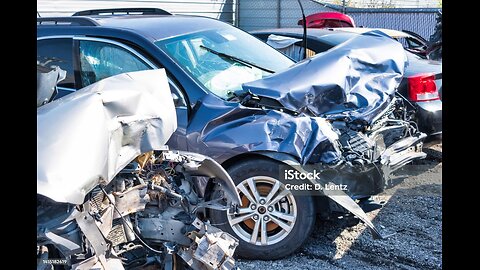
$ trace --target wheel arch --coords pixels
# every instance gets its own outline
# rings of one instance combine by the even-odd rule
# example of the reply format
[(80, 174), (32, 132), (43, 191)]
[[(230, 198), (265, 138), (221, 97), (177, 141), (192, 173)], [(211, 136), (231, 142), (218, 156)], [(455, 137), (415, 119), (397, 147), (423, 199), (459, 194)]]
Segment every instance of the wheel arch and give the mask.
[(226, 160), (221, 164), (226, 170), (230, 167), (239, 162), (244, 162), (242, 161), (258, 158), (262, 159), (266, 159), (280, 162), (289, 165), (300, 165), (298, 159), (292, 155), (286, 153), (270, 151), (256, 151), (252, 152), (248, 152), (238, 155), (234, 156)]

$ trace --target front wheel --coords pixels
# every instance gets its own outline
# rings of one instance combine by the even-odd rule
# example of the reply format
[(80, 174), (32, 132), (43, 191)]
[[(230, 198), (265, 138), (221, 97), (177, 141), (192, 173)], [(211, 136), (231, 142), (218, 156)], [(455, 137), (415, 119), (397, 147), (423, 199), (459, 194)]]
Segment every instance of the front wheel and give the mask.
[(294, 196), (279, 179), (279, 163), (273, 160), (261, 159), (242, 161), (226, 169), (235, 183), (241, 199), (241, 205), (238, 213), (233, 213), (213, 210), (210, 216), (213, 224), (221, 229), (230, 233), (239, 239), (239, 245), (236, 250), (236, 254), (240, 257), (250, 259), (258, 259), (269, 260), (282, 258), (294, 252), (303, 244), (310, 234), (314, 226), (316, 214), (312, 197), (308, 196)]

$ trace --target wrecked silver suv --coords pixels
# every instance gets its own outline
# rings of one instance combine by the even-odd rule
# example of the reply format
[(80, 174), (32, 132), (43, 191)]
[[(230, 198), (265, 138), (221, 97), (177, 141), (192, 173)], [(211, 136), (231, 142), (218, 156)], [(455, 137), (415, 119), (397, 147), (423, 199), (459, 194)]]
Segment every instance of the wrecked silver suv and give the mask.
[[(57, 68), (51, 69), (40, 66), (37, 76), (37, 147), (37, 237), (38, 269), (95, 269), (139, 269), (144, 266), (150, 269), (177, 269), (183, 267), (198, 269), (234, 269), (233, 254), (239, 240), (210, 224), (205, 217), (205, 210), (212, 208), (225, 211), (240, 202), (232, 180), (221, 166), (210, 158), (189, 152), (169, 151), (165, 144), (176, 128), (176, 117), (164, 70), (146, 71), (117, 75), (92, 85), (64, 98), (48, 103), (55, 92), (55, 83), (64, 78), (65, 73)], [(207, 199), (215, 187), (222, 190), (214, 199)]]

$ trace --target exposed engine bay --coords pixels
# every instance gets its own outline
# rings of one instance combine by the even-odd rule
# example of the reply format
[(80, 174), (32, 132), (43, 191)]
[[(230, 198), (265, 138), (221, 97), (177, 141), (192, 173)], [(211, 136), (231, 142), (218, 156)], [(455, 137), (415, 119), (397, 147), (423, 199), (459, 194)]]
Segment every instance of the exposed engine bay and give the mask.
[[(197, 175), (202, 162), (194, 157), (170, 151), (160, 151), (156, 153), (152, 151), (138, 157), (115, 177), (109, 184), (96, 186), (88, 195), (82, 205), (58, 204), (43, 196), (38, 195), (37, 214), (38, 247), (41, 259), (57, 249), (61, 258), (67, 258), (72, 269), (87, 269), (94, 268), (105, 269), (122, 267), (126, 269), (141, 269), (147, 266), (158, 266), (150, 269), (167, 269), (174, 266), (187, 265), (195, 269), (232, 269), (234, 265), (233, 254), (238, 243), (234, 237), (210, 224), (203, 215), (205, 208), (228, 209), (226, 196), (210, 201), (205, 201), (205, 187), (201, 184), (207, 177)], [(212, 182), (211, 185), (220, 185)]]
[[(312, 118), (322, 122), (323, 126), (322, 133), (328, 139), (321, 142), (314, 148), (309, 158), (304, 165), (293, 164), (298, 171), (313, 169), (322, 171), (322, 178), (325, 183), (331, 182), (340, 185), (348, 185), (347, 193), (353, 197), (363, 197), (380, 193), (386, 188), (390, 186), (390, 174), (413, 160), (425, 158), (426, 154), (422, 152), (423, 141), (427, 135), (420, 132), (413, 118), (415, 111), (407, 109), (402, 96), (394, 96), (381, 112), (369, 122), (359, 118), (352, 118), (343, 114), (325, 114), (320, 117), (311, 112), (307, 114)], [(249, 92), (237, 97), (243, 106), (265, 109), (274, 109), (290, 115), (300, 117), (308, 113), (299, 113), (283, 108), (277, 101), (270, 98), (260, 97)]]
[[(61, 69), (39, 67), (37, 77), (39, 81), (37, 92), (37, 269), (233, 269), (235, 263), (233, 256), (238, 240), (210, 223), (204, 214), (207, 208), (225, 211), (230, 210), (234, 211), (240, 200), (233, 181), (224, 169), (211, 158), (199, 154), (177, 151), (169, 151), (165, 144), (176, 128), (176, 115), (164, 70), (157, 70), (126, 73), (111, 77), (77, 91), (63, 98), (50, 102), (55, 92), (56, 83), (65, 76)], [(214, 189), (222, 191), (211, 195)]]
[(348, 193), (353, 196), (362, 196), (378, 194), (391, 185), (390, 181), (391, 173), (413, 160), (425, 158), (426, 154), (421, 151), (426, 134), (419, 132), (416, 124), (412, 119), (414, 112), (406, 110), (403, 99), (395, 96), (385, 109), (369, 123), (362, 121), (348, 121), (348, 119), (331, 119), (332, 126), (338, 135), (338, 141), (337, 146), (341, 153), (341, 157), (333, 163), (325, 164), (327, 167), (334, 168), (340, 173), (334, 181), (349, 185)]

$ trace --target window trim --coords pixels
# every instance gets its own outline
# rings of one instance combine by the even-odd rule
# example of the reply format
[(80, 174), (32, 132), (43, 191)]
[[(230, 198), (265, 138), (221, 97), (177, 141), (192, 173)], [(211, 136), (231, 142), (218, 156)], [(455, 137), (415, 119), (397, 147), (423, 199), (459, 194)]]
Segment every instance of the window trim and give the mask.
[[(72, 39), (72, 52), (79, 49), (79, 42), (75, 42), (80, 40), (87, 41), (101, 42), (118, 46), (124, 49), (140, 59), (148, 66), (152, 69), (159, 69), (160, 67), (135, 50), (129, 46), (120, 42), (104, 38), (92, 37), (73, 35), (53, 35), (51, 36), (45, 36), (37, 37), (37, 41), (41, 40), (58, 39), (63, 39), (68, 38)], [(185, 107), (190, 111), (190, 106), (188, 105), (188, 101), (182, 88), (173, 79), (168, 76), (168, 72), (165, 68), (166, 73), (168, 82), (173, 85), (177, 90), (181, 92), (181, 97), (183, 97), (187, 106), (180, 106)], [(73, 57), (74, 72), (79, 74), (80, 66), (78, 60), (78, 53), (74, 53)], [(76, 91), (79, 89), (72, 89), (63, 87), (62, 89), (68, 91)], [(75, 78), (76, 82), (78, 79), (76, 73)]]
[(153, 69), (158, 69), (158, 66), (153, 63), (145, 57), (136, 51), (129, 47), (129, 46), (119, 42), (107, 39), (94, 37), (76, 36), (74, 36), (73, 39), (74, 41), (78, 40), (79, 41), (86, 41), (101, 42), (109, 44), (115, 45), (122, 48), (131, 53), (143, 61), (148, 66)]
[(70, 88), (57, 86), (57, 89), (60, 90), (71, 92), (75, 92), (77, 90)]
[[(129, 46), (120, 42), (108, 39), (102, 38), (92, 37), (78, 36), (74, 36), (73, 39), (75, 41), (86, 41), (101, 42), (118, 46), (133, 54), (133, 55), (137, 57), (144, 62), (148, 66), (152, 69), (159, 69), (159, 67), (151, 61), (141, 54)], [(177, 83), (174, 82), (167, 73), (167, 77), (168, 82), (172, 84), (177, 89), (181, 92), (180, 95), (185, 101), (188, 105), (188, 100), (185, 99), (185, 95), (184, 94), (181, 90)], [(166, 74), (167, 72), (165, 68), (165, 70)], [(185, 106), (180, 106), (183, 107), (187, 107)]]
[(64, 87), (56, 87), (58, 88), (67, 91), (73, 92), (77, 90), (76, 87), (78, 87), (77, 82), (76, 74), (77, 66), (76, 57), (74, 52), (75, 50), (74, 40), (74, 36), (72, 35), (55, 35), (51, 36), (45, 36), (37, 37), (37, 42), (43, 40), (63, 39), (71, 39), (72, 47), (72, 61), (74, 76), (74, 88)]

